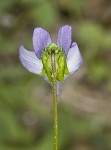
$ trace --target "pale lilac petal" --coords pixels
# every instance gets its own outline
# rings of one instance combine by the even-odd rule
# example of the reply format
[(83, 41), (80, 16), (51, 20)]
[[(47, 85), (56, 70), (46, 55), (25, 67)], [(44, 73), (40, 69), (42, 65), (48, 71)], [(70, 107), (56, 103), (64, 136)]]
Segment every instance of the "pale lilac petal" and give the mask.
[(69, 49), (71, 44), (71, 34), (72, 36), (71, 30), (72, 30), (71, 26), (66, 25), (62, 27), (61, 27), (58, 33), (58, 35), (57, 44), (59, 48), (63, 48), (62, 49), (65, 53), (67, 55)]
[(21, 45), (19, 48), (19, 57), (21, 62), (26, 69), (31, 72), (36, 74), (40, 74), (42, 71), (43, 65), (41, 61), (41, 60), (38, 59), (34, 52), (35, 51), (29, 51), (24, 48), (25, 47)]
[(74, 42), (72, 45), (72, 46), (69, 50), (67, 57), (67, 65), (68, 69), (71, 74), (77, 71), (80, 66), (83, 62), (82, 57), (80, 53), (79, 49), (76, 43)]
[(47, 83), (51, 84), (51, 82), (49, 80), (47, 75), (45, 74), (43, 77), (43, 78)]
[(40, 59), (42, 51), (46, 48), (45, 47), (52, 43), (51, 37), (50, 37), (49, 33), (45, 30), (39, 27), (37, 28), (35, 28), (33, 34), (33, 45), (35, 53), (39, 59)]
[[(61, 93), (62, 82), (57, 81), (57, 95), (60, 95)], [(51, 86), (52, 88), (52, 84), (49, 80), (47, 76), (48, 75), (44, 75), (43, 77), (45, 81), (49, 83)]]
[(61, 93), (62, 82), (57, 81), (57, 95), (60, 95)]

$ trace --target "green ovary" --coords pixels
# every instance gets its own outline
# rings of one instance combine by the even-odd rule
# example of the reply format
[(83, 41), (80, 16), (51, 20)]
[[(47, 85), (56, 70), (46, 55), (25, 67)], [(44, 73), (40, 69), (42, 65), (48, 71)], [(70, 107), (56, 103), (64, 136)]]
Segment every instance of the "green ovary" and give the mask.
[(42, 76), (46, 74), (47, 75), (50, 82), (52, 82), (52, 73), (51, 58), (51, 51), (54, 50), (55, 50), (55, 55), (56, 71), (56, 79), (59, 81), (63, 81), (64, 79), (64, 75), (68, 75), (70, 74), (68, 70), (66, 61), (66, 57), (63, 51), (58, 49), (57, 45), (53, 43), (52, 44), (45, 48), (45, 50), (43, 51), (41, 59), (42, 59), (43, 67), (41, 75), (42, 75)]

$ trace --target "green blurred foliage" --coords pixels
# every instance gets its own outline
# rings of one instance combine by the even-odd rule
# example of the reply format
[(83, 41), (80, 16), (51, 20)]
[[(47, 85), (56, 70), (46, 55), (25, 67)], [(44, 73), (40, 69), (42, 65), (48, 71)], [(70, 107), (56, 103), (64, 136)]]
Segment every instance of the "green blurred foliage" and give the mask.
[[(106, 91), (111, 89), (111, 33), (110, 11), (109, 7), (110, 2), (106, 0), (105, 4), (99, 0), (99, 12), (94, 10), (96, 4), (95, 1), (82, 0), (60, 0), (56, 1), (46, 0), (2, 0), (0, 3), (0, 150), (42, 150), (47, 149), (49, 150), (53, 148), (53, 134), (51, 108), (45, 104), (41, 102), (38, 95), (36, 95), (36, 87), (41, 85), (44, 86), (44, 81), (39, 77), (35, 75), (32, 75), (22, 67), (18, 58), (18, 48), (21, 43), (23, 43), (27, 49), (32, 49), (32, 43), (31, 39), (33, 30), (36, 26), (40, 26), (57, 35), (53, 30), (62, 24), (72, 24), (76, 36), (83, 56), (85, 66), (88, 70), (86, 74), (88, 77), (87, 79), (91, 86), (94, 84), (105, 87)], [(75, 115), (77, 114), (70, 110), (68, 106), (59, 106), (59, 142), (60, 150), (71, 150), (76, 149), (80, 146), (88, 149), (101, 150), (110, 150), (111, 146), (110, 142), (111, 136), (111, 129), (103, 125), (99, 126), (95, 120), (95, 128), (92, 128), (92, 124), (90, 119), (85, 119)], [(100, 11), (103, 14), (100, 20), (99, 15)]]
[(105, 84), (108, 88), (110, 84), (111, 86), (111, 75), (110, 77), (111, 71), (111, 61), (110, 57), (111, 53), (111, 36), (110, 32), (105, 29), (101, 24), (96, 23), (89, 21), (91, 22), (82, 22), (80, 26), (79, 24), (79, 30), (78, 34), (81, 44), (84, 48), (84, 55), (85, 61), (87, 65), (88, 69), (88, 77), (91, 83), (94, 84), (98, 84), (102, 82), (104, 82), (101, 84)]

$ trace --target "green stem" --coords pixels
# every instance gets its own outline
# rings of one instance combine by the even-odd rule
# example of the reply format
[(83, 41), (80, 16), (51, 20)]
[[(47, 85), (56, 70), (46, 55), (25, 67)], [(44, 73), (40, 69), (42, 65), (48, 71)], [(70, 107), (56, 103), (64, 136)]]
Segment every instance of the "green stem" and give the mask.
[(54, 114), (54, 150), (58, 150), (58, 119), (57, 104), (57, 92), (56, 87), (57, 89), (56, 76), (56, 69), (55, 56), (55, 52), (53, 49), (51, 52), (51, 58), (52, 72), (52, 85), (53, 99)]

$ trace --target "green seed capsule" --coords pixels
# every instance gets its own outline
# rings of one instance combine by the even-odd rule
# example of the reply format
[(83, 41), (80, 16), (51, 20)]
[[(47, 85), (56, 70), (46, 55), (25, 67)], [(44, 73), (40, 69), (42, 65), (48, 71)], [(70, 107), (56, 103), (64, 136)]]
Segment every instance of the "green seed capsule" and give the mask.
[(57, 61), (58, 65), (57, 71), (58, 69), (57, 76), (57, 80), (62, 81), (63, 81), (64, 77), (65, 63), (64, 57), (65, 59), (64, 55), (61, 54), (58, 59)]
[(62, 81), (64, 80), (64, 76), (65, 74), (68, 75), (70, 74), (68, 70), (66, 61), (66, 57), (63, 51), (58, 49), (57, 45), (53, 43), (50, 45), (43, 51), (42, 55), (41, 59), (42, 57), (43, 69), (41, 74), (42, 76), (46, 74), (47, 74), (49, 81), (52, 82), (52, 72), (51, 57), (51, 50), (54, 50), (55, 51), (55, 55), (56, 71), (56, 78), (58, 81)]

